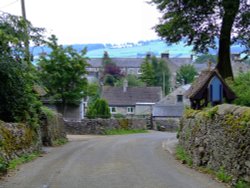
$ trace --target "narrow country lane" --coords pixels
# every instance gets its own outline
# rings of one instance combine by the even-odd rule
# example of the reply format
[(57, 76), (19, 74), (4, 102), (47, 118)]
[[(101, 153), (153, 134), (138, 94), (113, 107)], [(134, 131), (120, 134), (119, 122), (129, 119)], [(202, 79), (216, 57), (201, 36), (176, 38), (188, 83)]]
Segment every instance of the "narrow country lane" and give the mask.
[(211, 179), (212, 178), (188, 168), (176, 161), (173, 156), (162, 148), (162, 141), (174, 139), (176, 134), (174, 133), (151, 132), (146, 134), (140, 134), (117, 136), (88, 136), (76, 138), (64, 146), (56, 148), (50, 148), (45, 156), (39, 158), (32, 162), (22, 165), (19, 170), (12, 176), (0, 181), (0, 188), (219, 188), (225, 186)]

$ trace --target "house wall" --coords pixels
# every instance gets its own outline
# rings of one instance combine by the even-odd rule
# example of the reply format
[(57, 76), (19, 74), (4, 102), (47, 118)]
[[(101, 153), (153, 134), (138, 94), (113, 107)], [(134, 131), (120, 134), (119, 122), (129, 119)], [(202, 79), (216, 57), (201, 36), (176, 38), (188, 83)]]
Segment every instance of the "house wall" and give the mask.
[(43, 104), (46, 106), (51, 109), (56, 111), (57, 112), (61, 114), (63, 114), (63, 118), (66, 120), (73, 121), (79, 121), (84, 118), (84, 108), (85, 108), (83, 103), (82, 102), (78, 105), (67, 105), (65, 112), (62, 105), (60, 104)]
[(152, 112), (152, 105), (136, 105), (135, 110), (135, 115), (150, 115)]
[(127, 115), (127, 107), (114, 107), (116, 108), (116, 112), (114, 113), (111, 114), (118, 114)]
[(231, 175), (234, 180), (242, 179), (250, 183), (250, 108), (226, 104), (223, 104), (208, 110), (199, 111), (193, 110), (187, 110), (181, 121), (181, 130), (179, 136), (179, 143), (186, 151), (193, 161), (193, 166), (202, 166), (218, 172), (223, 167), (226, 174)]

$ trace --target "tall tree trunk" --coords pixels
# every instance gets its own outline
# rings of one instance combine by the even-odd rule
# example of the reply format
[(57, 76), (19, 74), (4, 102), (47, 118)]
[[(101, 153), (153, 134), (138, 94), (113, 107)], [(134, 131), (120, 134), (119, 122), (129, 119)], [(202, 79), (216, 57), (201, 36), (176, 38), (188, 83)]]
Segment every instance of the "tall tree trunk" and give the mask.
[(233, 75), (230, 57), (231, 33), (234, 21), (239, 9), (240, 4), (240, 0), (223, 0), (222, 4), (224, 9), (224, 15), (223, 17), (221, 29), (219, 43), (218, 62), (217, 66), (216, 67), (224, 79), (226, 78), (230, 78), (230, 76), (233, 80)]

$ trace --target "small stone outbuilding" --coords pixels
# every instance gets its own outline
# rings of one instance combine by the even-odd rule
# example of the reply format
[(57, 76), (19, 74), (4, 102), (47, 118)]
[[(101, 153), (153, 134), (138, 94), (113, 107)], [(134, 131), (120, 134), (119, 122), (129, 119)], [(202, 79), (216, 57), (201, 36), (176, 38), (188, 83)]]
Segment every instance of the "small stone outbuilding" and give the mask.
[(225, 102), (229, 103), (233, 101), (236, 97), (235, 93), (233, 92), (219, 73), (217, 69), (209, 70), (209, 69), (201, 72), (199, 76), (194, 82), (190, 88), (186, 93), (186, 96), (190, 99), (191, 107), (191, 108), (196, 109), (200, 109), (207, 106), (209, 103), (213, 106), (224, 103)]

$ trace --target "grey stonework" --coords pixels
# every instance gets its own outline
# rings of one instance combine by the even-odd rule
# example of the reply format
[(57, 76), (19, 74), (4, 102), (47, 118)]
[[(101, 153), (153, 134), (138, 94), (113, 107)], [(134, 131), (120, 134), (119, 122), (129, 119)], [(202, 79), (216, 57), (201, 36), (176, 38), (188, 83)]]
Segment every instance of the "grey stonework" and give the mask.
[(25, 125), (20, 123), (7, 123), (0, 121), (0, 160), (4, 161), (8, 163), (11, 160), (21, 156), (25, 154), (29, 154), (35, 151), (40, 151), (42, 146), (40, 136), (40, 130), (38, 129), (35, 131), (29, 128)]
[(180, 119), (181, 118), (153, 118), (153, 123), (156, 130), (164, 131), (175, 132), (179, 129)]
[(193, 160), (193, 165), (206, 167), (216, 171), (223, 167), (226, 173), (232, 176), (234, 180), (238, 180), (240, 178), (250, 183), (250, 108), (236, 106), (232, 105), (224, 104), (205, 111), (194, 111), (190, 110), (186, 112), (184, 116), (181, 120), (181, 130), (179, 134), (179, 143), (186, 150)]
[(41, 137), (43, 145), (48, 146), (53, 146), (54, 144), (57, 140), (66, 139), (66, 133), (65, 126), (62, 115), (58, 113), (54, 112), (49, 116), (44, 114), (42, 114), (40, 118), (41, 124), (40, 123), (41, 133)]
[(66, 129), (67, 134), (80, 134), (78, 135), (87, 134), (105, 134), (105, 130), (110, 129), (119, 129), (123, 128), (128, 129), (147, 129), (148, 120), (146, 119), (136, 119), (133, 118), (129, 119), (85, 119), (79, 122), (75, 122), (65, 121)]

